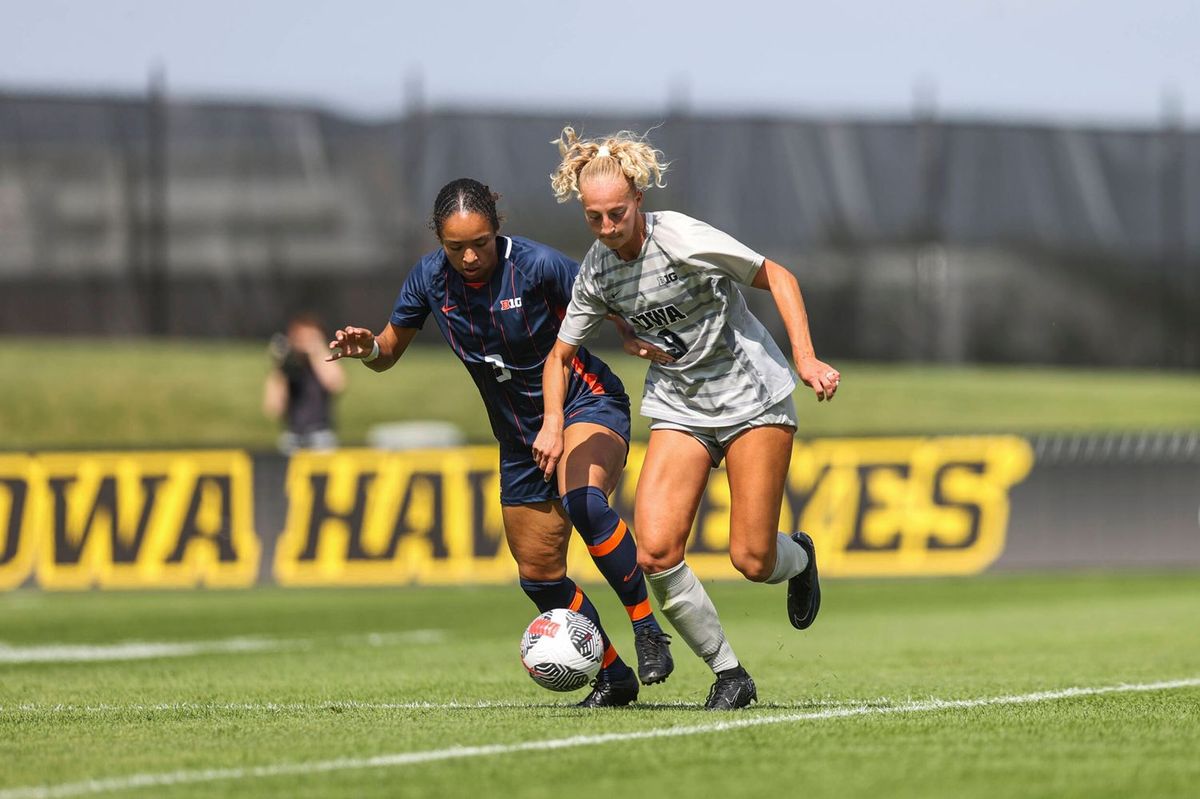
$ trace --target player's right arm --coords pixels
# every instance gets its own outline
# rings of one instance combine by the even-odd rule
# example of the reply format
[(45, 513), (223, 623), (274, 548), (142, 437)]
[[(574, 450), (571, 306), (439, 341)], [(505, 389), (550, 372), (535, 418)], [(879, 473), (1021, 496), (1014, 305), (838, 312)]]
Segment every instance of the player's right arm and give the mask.
[[(368, 329), (350, 326), (337, 330), (334, 339), (328, 343), (332, 354), (327, 360), (333, 361), (343, 358), (355, 358), (364, 361), (364, 365), (376, 372), (382, 372), (392, 367), (404, 353), (418, 331), (417, 328), (399, 327), (391, 322), (377, 337)], [(364, 360), (371, 356), (378, 345), (378, 355), (370, 360)]]
[(558, 339), (544, 362), (542, 387), (544, 407), (542, 427), (533, 443), (532, 450), (534, 459), (547, 481), (553, 477), (564, 450), (564, 406), (569, 365), (576, 356), (578, 346)]

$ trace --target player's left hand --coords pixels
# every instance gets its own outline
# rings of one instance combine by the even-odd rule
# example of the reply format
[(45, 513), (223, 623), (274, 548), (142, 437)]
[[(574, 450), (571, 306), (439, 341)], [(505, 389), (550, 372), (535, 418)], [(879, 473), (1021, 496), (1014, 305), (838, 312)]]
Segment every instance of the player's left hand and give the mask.
[(803, 382), (814, 390), (818, 401), (831, 400), (836, 392), (840, 383), (840, 372), (828, 364), (814, 357), (808, 357), (797, 360), (797, 371)]
[(543, 474), (543, 478), (547, 483), (553, 478), (558, 464), (565, 449), (563, 435), (561, 427), (546, 423), (540, 430), (532, 446), (532, 452), (535, 462)]
[(328, 343), (329, 354), (326, 360), (333, 361), (345, 358), (352, 358), (361, 359), (367, 357), (373, 350), (375, 342), (375, 337), (369, 329), (347, 326), (334, 332), (334, 339)]

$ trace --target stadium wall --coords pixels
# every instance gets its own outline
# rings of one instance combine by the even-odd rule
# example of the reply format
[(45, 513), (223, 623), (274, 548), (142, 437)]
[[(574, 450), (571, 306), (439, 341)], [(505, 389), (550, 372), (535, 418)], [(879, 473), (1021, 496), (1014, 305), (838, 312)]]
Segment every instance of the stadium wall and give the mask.
[(269, 335), (298, 307), (318, 311), (330, 323), (383, 319), (411, 263), (436, 244), (425, 223), (433, 197), (444, 182), (466, 174), (480, 178), (502, 193), (508, 231), (535, 237), (579, 258), (591, 242), (576, 206), (555, 204), (546, 180), (557, 159), (550, 141), (568, 121), (590, 136), (622, 128), (649, 130), (672, 162), (667, 186), (647, 194), (647, 207), (676, 209), (713, 223), (796, 271), (813, 305), (823, 350), (841, 357), (1176, 366), (1200, 366), (1200, 198), (1200, 133), (1180, 128), (1108, 129), (930, 118), (882, 120), (836, 118), (600, 115), (576, 109), (530, 114), (413, 109), (405, 116), (370, 124), (301, 105), (195, 102), (171, 97), (89, 97), (0, 92), (0, 333), (43, 334)]
[[(347, 450), (282, 457), (231, 451), (107, 452), (0, 455), (0, 590), (27, 587), (51, 590), (199, 588), (242, 588), (264, 583), (297, 587), (514, 582), (517, 572), (503, 540), (494, 447), (415, 451)], [(831, 577), (971, 576), (988, 570), (1200, 566), (1200, 433), (1085, 438), (996, 436), (833, 439), (797, 441), (780, 528), (809, 530), (818, 544), (823, 575)], [(728, 561), (728, 488), (723, 474), (714, 474), (701, 505), (689, 547), (689, 563), (705, 579), (737, 578)], [(644, 448), (635, 444), (613, 504), (628, 519)], [(600, 580), (581, 545), (571, 549), (571, 572), (584, 579)]]

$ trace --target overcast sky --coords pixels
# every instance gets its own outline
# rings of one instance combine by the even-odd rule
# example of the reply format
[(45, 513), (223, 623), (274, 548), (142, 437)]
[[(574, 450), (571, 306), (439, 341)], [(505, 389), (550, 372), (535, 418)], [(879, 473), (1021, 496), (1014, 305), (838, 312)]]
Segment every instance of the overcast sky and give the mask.
[(152, 64), (164, 64), (169, 91), (177, 95), (300, 100), (367, 117), (398, 113), (413, 75), (420, 75), (425, 101), (434, 107), (662, 109), (674, 95), (695, 110), (790, 114), (907, 115), (917, 93), (932, 94), (940, 113), (994, 118), (1158, 124), (1166, 107), (1180, 107), (1192, 125), (1200, 121), (1200, 0), (819, 0), (707, 2), (703, 0), (609, 0), (587, 3), (508, 0), (339, 0), (0, 0), (0, 89), (140, 91)]

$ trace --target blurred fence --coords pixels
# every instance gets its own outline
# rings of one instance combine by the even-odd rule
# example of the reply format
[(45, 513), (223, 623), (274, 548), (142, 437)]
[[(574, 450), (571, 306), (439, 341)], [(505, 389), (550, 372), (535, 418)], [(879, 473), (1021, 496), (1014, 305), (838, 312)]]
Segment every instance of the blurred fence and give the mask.
[[(623, 128), (647, 131), (672, 162), (667, 188), (648, 193), (647, 208), (672, 208), (705, 219), (795, 270), (806, 293), (820, 353), (861, 358), (1021, 361), (1168, 366), (1200, 366), (1200, 134), (1172, 125), (1152, 130), (1114, 130), (958, 122), (929, 117), (890, 122), (837, 119), (600, 116), (570, 110), (542, 115), (414, 110), (392, 121), (366, 123), (305, 107), (180, 101), (156, 89), (143, 99), (0, 94), (0, 333), (266, 335), (296, 307), (315, 309), (331, 323), (382, 324), (410, 263), (437, 244), (424, 225), (437, 188), (455, 176), (475, 176), (502, 193), (508, 231), (538, 238), (578, 258), (591, 242), (577, 205), (557, 206), (546, 181), (558, 157), (550, 142), (567, 122), (589, 136)], [(753, 302), (771, 320), (770, 300), (759, 295)]]

